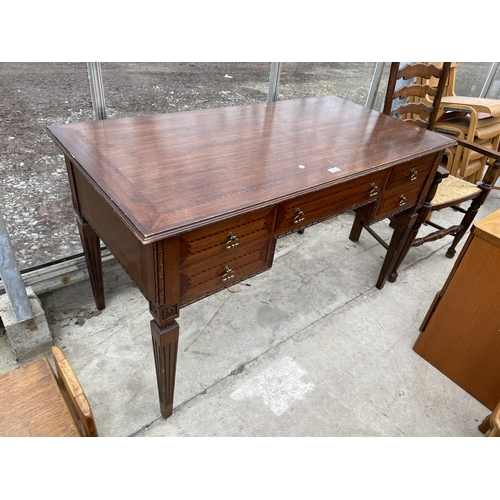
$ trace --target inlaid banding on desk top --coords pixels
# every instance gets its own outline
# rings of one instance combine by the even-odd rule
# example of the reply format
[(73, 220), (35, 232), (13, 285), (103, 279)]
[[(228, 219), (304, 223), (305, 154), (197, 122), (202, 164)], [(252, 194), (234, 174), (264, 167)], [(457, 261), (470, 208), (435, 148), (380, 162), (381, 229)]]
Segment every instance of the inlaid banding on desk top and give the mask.
[[(442, 149), (453, 143), (448, 138), (403, 124), (399, 121), (336, 97), (329, 96), (262, 104), (73, 124), (49, 127), (48, 131), (145, 241), (151, 241), (197, 227), (204, 221), (215, 221), (229, 214), (239, 214), (321, 188), (361, 174), (370, 169), (376, 170), (413, 157)], [(296, 165), (306, 165), (306, 169), (299, 169)], [(340, 170), (331, 172), (332, 165)]]

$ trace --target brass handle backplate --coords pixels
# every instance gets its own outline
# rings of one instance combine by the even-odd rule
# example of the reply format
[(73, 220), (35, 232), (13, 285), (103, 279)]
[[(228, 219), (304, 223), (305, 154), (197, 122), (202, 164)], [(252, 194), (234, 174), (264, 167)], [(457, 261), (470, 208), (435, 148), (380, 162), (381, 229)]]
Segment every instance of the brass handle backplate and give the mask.
[(239, 245), (239, 238), (236, 236), (231, 232), (228, 234), (228, 238), (226, 244), (226, 249), (231, 249)]
[(418, 176), (418, 171), (414, 168), (410, 170), (410, 180), (412, 181), (416, 180)]
[(370, 198), (371, 197), (377, 196), (379, 191), (378, 190), (378, 186), (374, 183), (372, 183), (371, 186), (371, 190), (369, 194)]
[(407, 198), (403, 195), (400, 195), (400, 199), (399, 204), (400, 206), (404, 206), (406, 203)]
[(235, 276), (233, 270), (226, 265), (224, 268), (222, 277), (222, 281), (225, 282), (226, 282), (234, 278)]
[(295, 224), (297, 224), (305, 220), (305, 215), (300, 208), (297, 208), (295, 212), (294, 223)]

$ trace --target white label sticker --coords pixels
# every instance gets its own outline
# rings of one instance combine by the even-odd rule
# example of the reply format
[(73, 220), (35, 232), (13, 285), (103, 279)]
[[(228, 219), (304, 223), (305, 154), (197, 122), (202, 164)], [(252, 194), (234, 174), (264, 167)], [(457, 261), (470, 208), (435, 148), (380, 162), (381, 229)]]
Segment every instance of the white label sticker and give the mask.
[(328, 171), (332, 173), (335, 173), (340, 171), (341, 169), (337, 167), (331, 167), (333, 168), (329, 168)]

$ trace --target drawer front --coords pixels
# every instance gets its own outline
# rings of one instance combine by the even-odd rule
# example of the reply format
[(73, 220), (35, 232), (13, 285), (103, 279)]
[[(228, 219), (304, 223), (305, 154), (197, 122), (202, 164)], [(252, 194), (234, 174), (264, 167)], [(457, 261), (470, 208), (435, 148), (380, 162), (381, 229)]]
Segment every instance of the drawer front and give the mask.
[(180, 262), (182, 267), (186, 267), (198, 262), (217, 256), (230, 257), (235, 251), (249, 243), (269, 238), (273, 230), (275, 218), (276, 207), (264, 209), (248, 215), (236, 217), (211, 226), (182, 235), (180, 239)]
[(275, 248), (275, 237), (248, 245), (234, 252), (181, 270), (180, 281), (180, 290), (181, 306), (194, 301), (268, 269), (271, 267)]
[(378, 198), (384, 187), (388, 172), (384, 170), (335, 186), (301, 196), (287, 202), (280, 204), (277, 222), (277, 233), (284, 232), (301, 227), (313, 222), (329, 216), (341, 213), (349, 209)]
[(387, 189), (392, 189), (398, 187), (405, 186), (403, 185), (421, 184), (425, 181), (435, 159), (435, 154), (424, 157), (415, 159), (393, 167), (387, 183)]
[(382, 218), (390, 214), (410, 208), (417, 202), (422, 188), (422, 184), (414, 184), (416, 185), (405, 187), (400, 189), (392, 190), (389, 192), (384, 193), (376, 211), (375, 218), (376, 219)]

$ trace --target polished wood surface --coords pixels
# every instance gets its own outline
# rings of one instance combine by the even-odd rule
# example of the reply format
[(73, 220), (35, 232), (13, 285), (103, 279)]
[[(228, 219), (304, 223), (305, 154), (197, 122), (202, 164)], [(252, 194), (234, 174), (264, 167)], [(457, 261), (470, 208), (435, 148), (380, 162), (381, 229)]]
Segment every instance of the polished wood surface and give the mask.
[(488, 216), (482, 225), (480, 220), (477, 225), (482, 226), (480, 231), (473, 229), (443, 288), (436, 297), (420, 329), (421, 332), (414, 346), (414, 350), (425, 359), (490, 409), (494, 409), (500, 399), (500, 314), (498, 306), (498, 298), (500, 294), (500, 247), (496, 238), (483, 238), (489, 227), (497, 232), (500, 222), (500, 210)]
[(444, 151), (454, 140), (421, 129), (336, 97), (330, 96), (272, 103), (48, 127), (49, 134), (65, 154), (74, 207), (79, 219), (82, 239), (97, 307), (104, 304), (102, 267), (97, 256), (100, 238), (121, 264), (148, 300), (152, 317), (151, 330), (162, 416), (167, 417), (172, 413), (179, 327), (176, 321), (181, 307), (271, 268), (277, 238), (351, 209), (362, 210), (364, 219), (372, 222), (389, 214), (398, 216), (400, 223), (391, 240), (376, 286), (383, 287), (411, 229), (411, 224), (424, 200)]
[(450, 107), (462, 105), (463, 106), (469, 106), (475, 109), (477, 112), (484, 113), (496, 118), (500, 118), (500, 99), (492, 99), (476, 97), (449, 95), (442, 98), (441, 105)]
[[(337, 183), (360, 174), (446, 147), (448, 141), (437, 135), (416, 131), (414, 127), (403, 125), (377, 112), (333, 96), (140, 117), (49, 126), (49, 133), (66, 154), (90, 179), (111, 205), (128, 223), (133, 232), (144, 242), (154, 241), (236, 215), (274, 204), (287, 198), (314, 191), (323, 186)], [(340, 169), (331, 173), (330, 168)]]
[(79, 437), (80, 433), (72, 417), (47, 358), (39, 358), (16, 369), (0, 375), (0, 436), (11, 437)]

